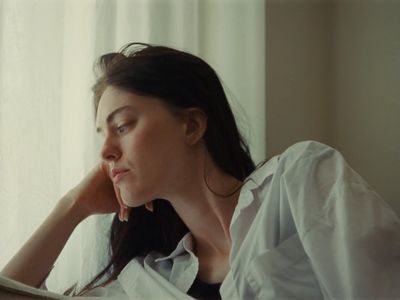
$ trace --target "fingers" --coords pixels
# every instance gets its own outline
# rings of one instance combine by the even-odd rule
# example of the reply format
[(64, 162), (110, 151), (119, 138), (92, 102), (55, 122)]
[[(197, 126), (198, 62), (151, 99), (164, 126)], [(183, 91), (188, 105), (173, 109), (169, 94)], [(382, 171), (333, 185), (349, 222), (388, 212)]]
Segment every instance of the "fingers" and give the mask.
[(105, 174), (110, 178), (111, 178), (109, 171), (109, 168), (107, 163), (103, 161), (100, 163), (100, 167)]
[(125, 208), (123, 210), (122, 216), (123, 214), (123, 220), (127, 222), (129, 219), (130, 212), (131, 208), (129, 207)]
[(122, 200), (119, 188), (115, 185), (113, 184), (114, 189), (117, 200), (120, 207), (119, 215), (119, 219), (121, 222), (126, 221), (128, 221), (129, 217), (130, 208), (125, 205)]

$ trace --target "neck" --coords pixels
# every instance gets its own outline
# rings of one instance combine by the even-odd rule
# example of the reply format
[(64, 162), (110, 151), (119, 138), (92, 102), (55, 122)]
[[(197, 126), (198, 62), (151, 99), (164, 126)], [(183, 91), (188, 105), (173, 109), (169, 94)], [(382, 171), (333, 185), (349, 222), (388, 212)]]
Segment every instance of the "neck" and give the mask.
[(229, 255), (231, 245), (231, 241), (229, 229), (232, 216), (239, 198), (241, 182), (233, 177), (224, 173), (217, 168), (213, 168), (207, 175), (191, 180), (192, 184), (186, 184), (182, 194), (175, 197), (170, 201), (175, 210), (192, 233), (195, 243), (195, 252), (198, 257), (225, 257)]

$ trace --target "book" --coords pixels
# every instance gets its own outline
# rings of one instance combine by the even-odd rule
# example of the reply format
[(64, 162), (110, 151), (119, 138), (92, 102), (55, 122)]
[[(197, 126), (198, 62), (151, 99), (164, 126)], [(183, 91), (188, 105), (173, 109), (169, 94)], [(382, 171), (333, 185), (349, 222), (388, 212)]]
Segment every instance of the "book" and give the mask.
[(0, 300), (35, 300), (40, 299), (55, 300), (78, 299), (86, 299), (107, 300), (105, 299), (111, 300), (111, 299), (115, 300), (117, 298), (109, 297), (74, 297), (66, 296), (52, 292), (32, 287), (0, 275)]

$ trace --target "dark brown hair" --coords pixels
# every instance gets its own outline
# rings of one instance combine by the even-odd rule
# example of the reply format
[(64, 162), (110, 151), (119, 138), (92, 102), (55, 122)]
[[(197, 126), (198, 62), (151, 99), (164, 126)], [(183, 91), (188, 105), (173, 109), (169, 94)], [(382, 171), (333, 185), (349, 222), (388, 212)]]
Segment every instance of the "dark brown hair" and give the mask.
[[(247, 144), (239, 132), (232, 112), (220, 81), (214, 70), (203, 60), (191, 54), (171, 48), (138, 43), (127, 44), (119, 53), (111, 53), (101, 56), (95, 65), (98, 71), (98, 79), (93, 87), (95, 112), (96, 114), (100, 98), (106, 87), (111, 86), (137, 94), (157, 97), (173, 109), (178, 109), (194, 107), (203, 110), (207, 116), (207, 126), (203, 138), (208, 151), (215, 164), (224, 172), (242, 181), (256, 168), (251, 158)], [(182, 237), (189, 231), (170, 204), (166, 200), (154, 199), (154, 212), (150, 213), (143, 207), (132, 208), (128, 222), (120, 222), (116, 214), (112, 223), (110, 239), (111, 253), (109, 262), (103, 270), (77, 294), (81, 295), (97, 286), (103, 286), (116, 279), (118, 275), (130, 260), (135, 257), (144, 256), (153, 250), (167, 256), (173, 251)], [(104, 282), (99, 284), (100, 280)]]

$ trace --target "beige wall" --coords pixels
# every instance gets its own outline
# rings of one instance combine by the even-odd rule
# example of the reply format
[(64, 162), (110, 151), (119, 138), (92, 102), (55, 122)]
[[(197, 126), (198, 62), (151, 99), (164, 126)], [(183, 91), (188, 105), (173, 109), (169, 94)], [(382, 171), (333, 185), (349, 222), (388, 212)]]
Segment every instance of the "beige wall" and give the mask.
[(326, 9), (326, 4), (322, 3), (306, 1), (270, 1), (267, 5), (267, 138), (267, 156), (280, 152), (290, 145), (297, 141), (307, 139), (315, 139), (327, 143), (331, 140), (329, 128), (330, 121), (331, 69), (331, 37), (329, 33), (331, 29), (331, 20), (330, 11)]
[(341, 151), (349, 162), (392, 206), (400, 214), (400, 1), (358, 1), (354, 0), (322, 1), (311, 0), (279, 1), (267, 1), (267, 156), (279, 153), (294, 142), (306, 139), (313, 139), (332, 145)]

